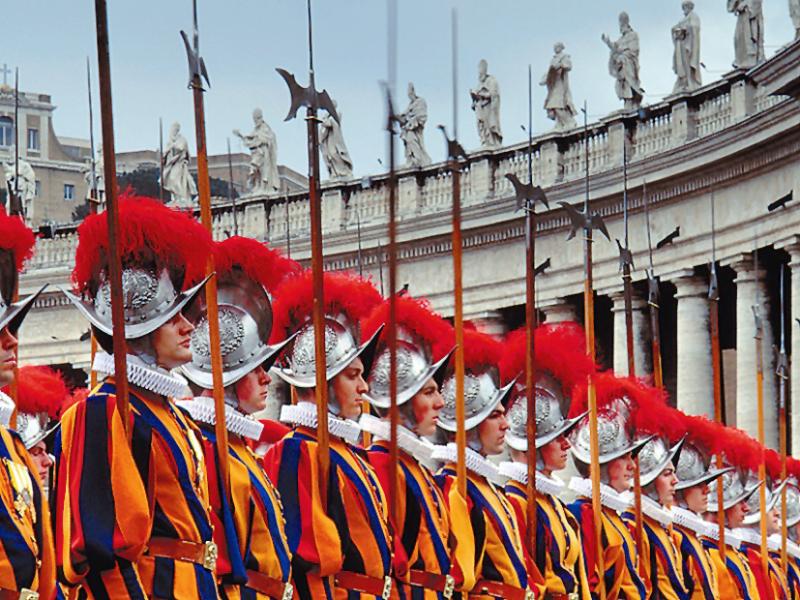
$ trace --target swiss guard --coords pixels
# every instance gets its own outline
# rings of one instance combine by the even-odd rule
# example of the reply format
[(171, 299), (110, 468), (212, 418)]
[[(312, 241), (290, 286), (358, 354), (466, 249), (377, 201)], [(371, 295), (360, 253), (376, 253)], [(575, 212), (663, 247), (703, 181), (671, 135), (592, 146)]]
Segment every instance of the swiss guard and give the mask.
[[(800, 543), (800, 502), (800, 487), (798, 487), (798, 478), (800, 474), (800, 461), (790, 457), (787, 462), (786, 511), (785, 517), (787, 532), (787, 572), (792, 600), (800, 598)], [(778, 542), (782, 541), (779, 536)]]
[(255, 240), (236, 236), (214, 245), (217, 288), (230, 475), (230, 504), (221, 479), (214, 426), (215, 418), (208, 317), (205, 305), (199, 301), (199, 314), (192, 317), (195, 327), (191, 340), (192, 361), (180, 367), (195, 393), (194, 400), (178, 401), (180, 407), (186, 409), (201, 429), (214, 515), (214, 537), (219, 549), (217, 574), (221, 581), (220, 594), (223, 598), (235, 598), (288, 600), (292, 597), (291, 579), (291, 558), (285, 536), (282, 509), (277, 493), (248, 443), (260, 440), (263, 424), (249, 416), (266, 408), (268, 386), (271, 381), (268, 371), (286, 342), (273, 346), (267, 345), (272, 325), (272, 313), (269, 295), (286, 275), (300, 269), (297, 264)]
[(204, 286), (202, 282), (183, 291), (191, 273), (202, 273), (212, 248), (211, 238), (202, 226), (186, 214), (166, 208), (156, 200), (138, 197), (122, 197), (119, 202), (119, 235), (117, 241), (121, 259), (130, 408), (130, 442), (125, 431), (116, 401), (109, 278), (109, 235), (105, 213), (88, 217), (78, 229), (79, 240), (73, 274), (74, 293), (64, 292), (89, 321), (100, 348), (92, 368), (106, 378), (85, 400), (68, 408), (61, 420), (60, 444), (56, 443), (57, 479), (56, 549), (60, 574), (66, 584), (80, 587), (81, 598), (216, 598), (215, 572), (217, 551), (212, 535), (208, 481), (198, 429), (174, 404), (173, 398), (186, 395), (186, 383), (170, 371), (190, 361), (192, 325), (183, 314)]
[[(506, 440), (512, 461), (499, 464), (499, 473), (506, 478), (505, 493), (515, 510), (523, 541), (527, 537), (528, 473), (528, 459), (536, 459), (536, 486), (537, 522), (535, 563), (544, 580), (542, 597), (566, 597), (589, 599), (590, 595), (577, 522), (559, 498), (566, 485), (553, 473), (565, 469), (570, 447), (568, 436), (584, 415), (569, 419), (565, 418), (574, 388), (584, 382), (595, 366), (583, 349), (585, 335), (581, 327), (573, 322), (539, 326), (534, 333), (535, 364), (536, 438), (534, 456), (529, 454), (527, 435), (527, 400), (524, 386), (517, 383), (507, 414), (509, 425)], [(524, 327), (507, 335), (500, 371), (503, 382), (524, 381), (527, 336)]]
[[(373, 442), (369, 449), (369, 460), (376, 471), (384, 493), (388, 498), (393, 474), (397, 478), (397, 523), (391, 522), (394, 533), (394, 572), (402, 598), (450, 598), (454, 593), (454, 580), (450, 573), (450, 546), (451, 526), (444, 498), (426, 464), (430, 463), (434, 445), (427, 439), (436, 433), (436, 425), (444, 403), (440, 390), (453, 349), (454, 335), (451, 326), (441, 317), (433, 312), (426, 301), (403, 296), (396, 298), (397, 350), (397, 398), (399, 417), (397, 441), (399, 457), (399, 473), (393, 473), (390, 457), (390, 350), (386, 345), (386, 330), (368, 381), (369, 385), (368, 401), (379, 416), (363, 413), (360, 420), (362, 430), (372, 435)], [(389, 322), (389, 301), (385, 300), (362, 324), (362, 335), (369, 337)]]
[[(0, 457), (2, 472), (0, 479), (0, 598), (32, 600), (54, 598), (56, 593), (56, 570), (49, 508), (38, 466), (32, 459), (20, 434), (9, 429), (16, 407), (9, 396), (0, 391)], [(0, 386), (10, 386), (15, 383), (17, 370), (17, 331), (41, 290), (18, 302), (14, 302), (18, 283), (18, 276), (26, 260), (31, 257), (34, 245), (34, 235), (21, 218), (10, 216), (0, 209)], [(24, 418), (16, 424), (24, 424)]]
[(444, 383), (443, 390), (445, 405), (437, 425), (449, 435), (451, 443), (437, 449), (433, 457), (445, 463), (435, 477), (448, 503), (452, 524), (469, 523), (468, 527), (456, 526), (453, 532), (455, 536), (452, 572), (458, 590), (473, 598), (502, 598), (512, 600), (533, 599), (532, 587), (536, 584), (536, 570), (524, 549), (519, 527), (513, 507), (494, 482), (498, 480), (497, 466), (487, 458), (502, 453), (508, 424), (505, 415), (505, 405), (513, 390), (513, 381), (501, 387), (498, 367), (503, 350), (502, 344), (490, 336), (473, 330), (465, 330), (464, 335), (464, 356), (465, 374), (464, 387), (466, 446), (467, 499), (460, 498), (457, 481), (457, 447), (453, 441), (458, 426), (456, 420), (455, 375), (451, 375)]
[(306, 272), (288, 279), (275, 290), (273, 344), (295, 334), (277, 370), (278, 375), (292, 386), (297, 402), (282, 408), (280, 420), (293, 426), (295, 430), (269, 450), (263, 459), (267, 474), (279, 490), (286, 520), (286, 534), (293, 557), (292, 568), (295, 593), (302, 599), (388, 597), (393, 594), (391, 577), (392, 551), (388, 528), (386, 502), (375, 472), (369, 464), (366, 455), (357, 445), (361, 431), (356, 420), (360, 417), (368, 389), (367, 381), (374, 358), (379, 331), (364, 340), (359, 334), (358, 325), (382, 300), (372, 283), (348, 273), (324, 273), (324, 286), (326, 370), (325, 376), (328, 386), (329, 475), (326, 481), (321, 480), (318, 469), (317, 409), (315, 399), (316, 372), (314, 327), (311, 321), (314, 298), (311, 271)]
[[(609, 600), (620, 598), (644, 598), (647, 594), (646, 584), (639, 575), (638, 552), (632, 534), (619, 514), (629, 510), (634, 500), (630, 491), (633, 479), (633, 459), (650, 438), (633, 440), (629, 401), (641, 401), (641, 396), (651, 392), (636, 381), (618, 378), (609, 372), (595, 376), (598, 411), (598, 448), (600, 471), (600, 497), (602, 505), (601, 523), (604, 545), (602, 549), (596, 548), (592, 500), (590, 436), (588, 416), (583, 418), (573, 432), (571, 451), (581, 477), (574, 477), (568, 486), (578, 497), (568, 507), (579, 523), (590, 588), (593, 594), (599, 594), (600, 576), (604, 577), (606, 596)], [(569, 415), (576, 416), (587, 410), (587, 389), (584, 385), (574, 396)], [(598, 552), (602, 552), (605, 573), (599, 573)]]

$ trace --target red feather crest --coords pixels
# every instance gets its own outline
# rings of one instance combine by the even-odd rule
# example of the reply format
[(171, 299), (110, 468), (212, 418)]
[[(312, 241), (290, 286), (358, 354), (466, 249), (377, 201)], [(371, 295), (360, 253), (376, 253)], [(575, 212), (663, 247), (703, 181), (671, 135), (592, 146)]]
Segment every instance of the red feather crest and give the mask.
[[(200, 273), (204, 272), (207, 259), (213, 248), (211, 237), (202, 225), (189, 214), (168, 208), (157, 200), (138, 196), (121, 196), (119, 200), (119, 230), (118, 244), (123, 266), (139, 265), (157, 270), (168, 268), (175, 283), (189, 283)], [(73, 284), (78, 292), (93, 292), (101, 273), (107, 269), (109, 254), (107, 215), (102, 213), (87, 217), (78, 228), (79, 239), (72, 278)]]
[(765, 449), (765, 465), (767, 474), (772, 481), (779, 481), (781, 477), (782, 467), (782, 463), (780, 455), (776, 450), (769, 448)]
[(26, 261), (32, 257), (35, 243), (35, 239), (33, 231), (27, 227), (21, 217), (7, 215), (4, 209), (0, 208), (0, 249), (10, 251), (14, 257), (14, 262), (17, 270), (20, 271)]
[(722, 441), (725, 434), (725, 427), (706, 417), (701, 415), (684, 415), (684, 423), (688, 436), (687, 442), (697, 446), (710, 455), (718, 455), (722, 450)]
[[(344, 314), (351, 326), (356, 327), (361, 319), (365, 317), (381, 302), (382, 298), (372, 282), (349, 272), (325, 272), (323, 280), (324, 292), (324, 313), (331, 315)], [(275, 289), (273, 305), (273, 324), (271, 343), (276, 343), (296, 331), (311, 318), (313, 303), (313, 283), (311, 270), (307, 270), (287, 278)]]
[(61, 374), (57, 371), (45, 366), (24, 366), (19, 369), (17, 389), (17, 406), (20, 411), (29, 414), (47, 413), (50, 418), (58, 418), (64, 403), (69, 396), (69, 392)]
[(727, 463), (745, 470), (756, 471), (761, 460), (761, 453), (762, 447), (756, 440), (740, 429), (726, 426), (722, 436), (721, 445), (721, 449)]
[(300, 272), (300, 266), (297, 262), (285, 257), (278, 251), (254, 239), (240, 236), (234, 236), (215, 244), (215, 269), (221, 281), (225, 280), (225, 275), (235, 268), (241, 269), (247, 277), (261, 284), (269, 293), (273, 293), (279, 284), (288, 276)]
[[(396, 320), (398, 328), (404, 329), (416, 340), (427, 345), (431, 351), (433, 360), (437, 361), (453, 349), (455, 343), (453, 327), (446, 320), (433, 311), (428, 300), (421, 298), (412, 298), (408, 296), (401, 296), (396, 298)], [(361, 322), (361, 334), (363, 339), (367, 339), (376, 332), (381, 325), (388, 324), (389, 316), (389, 299), (380, 304), (365, 318)], [(386, 337), (386, 330), (381, 336)]]
[(489, 367), (497, 368), (502, 357), (503, 347), (502, 343), (494, 337), (476, 330), (465, 329), (463, 333), (464, 339), (464, 364), (466, 372), (479, 373), (484, 371)]

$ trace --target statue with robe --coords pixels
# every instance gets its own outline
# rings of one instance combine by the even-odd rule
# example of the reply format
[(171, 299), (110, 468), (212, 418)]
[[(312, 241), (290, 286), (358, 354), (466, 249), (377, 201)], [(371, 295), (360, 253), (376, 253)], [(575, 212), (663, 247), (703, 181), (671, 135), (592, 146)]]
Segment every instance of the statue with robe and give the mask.
[(339, 121), (329, 112), (322, 120), (320, 124), (320, 146), (330, 179), (348, 179), (353, 177), (353, 165), (342, 134), (341, 125), (341, 113), (338, 109), (337, 103), (333, 100), (333, 106), (337, 113)]
[(547, 87), (547, 95), (544, 105), (548, 118), (555, 121), (555, 130), (560, 131), (571, 129), (577, 126), (575, 118), (577, 112), (572, 99), (569, 80), (569, 73), (572, 68), (571, 57), (564, 52), (565, 48), (564, 43), (558, 42), (554, 45), (554, 53), (547, 72), (539, 84)]
[(482, 147), (494, 148), (501, 145), (503, 139), (500, 122), (500, 96), (499, 85), (495, 77), (488, 73), (488, 62), (482, 58), (479, 63), (479, 78), (478, 85), (470, 91), (472, 108), (476, 115), (477, 127)]
[(795, 39), (800, 38), (800, 0), (789, 0), (789, 9), (790, 15), (795, 31)]
[(180, 124), (176, 122), (171, 125), (169, 138), (162, 159), (162, 183), (163, 189), (171, 193), (171, 206), (182, 207), (190, 207), (194, 205), (194, 199), (197, 195), (197, 187), (189, 169), (190, 154), (187, 140), (180, 133)]
[[(30, 163), (21, 157), (17, 158), (16, 167), (14, 162), (15, 154), (15, 147), (11, 145), (10, 150), (11, 160), (5, 163), (4, 167), (6, 184), (9, 191), (18, 193), (18, 200), (26, 223), (30, 225), (33, 221), (33, 209), (34, 199), (36, 195), (36, 180), (35, 173)], [(19, 179), (17, 183), (17, 175)]]
[(257, 107), (253, 112), (254, 130), (249, 134), (243, 134), (237, 129), (233, 130), (234, 135), (240, 138), (249, 149), (251, 153), (248, 178), (249, 185), (252, 192), (266, 194), (280, 191), (280, 179), (277, 161), (277, 142), (275, 134), (263, 118), (263, 111)]
[(620, 36), (616, 41), (612, 41), (608, 35), (604, 34), (600, 37), (610, 49), (609, 66), (609, 73), (616, 80), (615, 90), (619, 99), (624, 101), (624, 109), (638, 109), (641, 104), (644, 93), (639, 77), (640, 59), (639, 37), (630, 24), (629, 16), (625, 11), (619, 14), (619, 22)]
[(406, 165), (410, 167), (422, 167), (431, 163), (431, 159), (425, 148), (424, 139), (424, 128), (427, 121), (427, 102), (416, 94), (413, 83), (409, 83), (408, 88), (409, 104), (404, 112), (398, 115), (401, 131), (400, 136), (404, 143), (405, 149)]
[(733, 64), (734, 68), (747, 69), (756, 65), (765, 60), (764, 47), (764, 21), (762, 9), (762, 0), (728, 0), (728, 11), (736, 15), (737, 21), (734, 37), (735, 58)]
[(86, 167), (84, 171), (84, 178), (87, 184), (87, 201), (97, 205), (97, 211), (100, 212), (105, 209), (104, 163), (102, 146), (97, 149), (94, 161), (94, 165), (92, 165), (92, 158), (86, 159)]
[(672, 37), (674, 46), (673, 63), (673, 69), (677, 77), (672, 93), (680, 93), (692, 91), (702, 86), (702, 80), (700, 68), (700, 20), (694, 11), (694, 3), (690, 0), (685, 0), (682, 4), (684, 18), (672, 28)]

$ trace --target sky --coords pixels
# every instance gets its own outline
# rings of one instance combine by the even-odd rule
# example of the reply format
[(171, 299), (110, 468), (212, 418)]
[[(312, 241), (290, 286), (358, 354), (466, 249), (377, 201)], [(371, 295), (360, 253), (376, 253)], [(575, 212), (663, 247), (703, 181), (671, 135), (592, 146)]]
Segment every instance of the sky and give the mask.
[[(607, 69), (608, 50), (599, 37), (603, 32), (618, 37), (618, 13), (625, 9), (641, 39), (641, 81), (647, 93), (645, 103), (659, 101), (673, 87), (671, 27), (683, 17), (679, 0), (398, 0), (397, 107), (406, 107), (405, 86), (411, 80), (428, 105), (427, 147), (434, 161), (444, 159), (444, 140), (434, 126), (441, 123), (453, 127), (450, 18), (452, 8), (457, 6), (458, 34), (457, 87), (459, 138), (468, 151), (480, 145), (467, 91), (477, 83), (477, 62), (485, 57), (501, 88), (501, 121), (505, 143), (522, 142), (527, 136), (520, 126), (527, 122), (527, 70), (530, 63), (534, 79), (534, 133), (545, 133), (553, 127), (542, 109), (546, 89), (536, 85), (546, 70), (555, 41), (562, 41), (573, 60), (571, 86), (576, 105), (588, 101), (590, 118), (601, 117), (621, 107)], [(303, 119), (284, 122), (289, 105), (288, 90), (274, 68), (285, 67), (305, 86), (308, 66), (306, 11), (304, 0), (198, 0), (201, 50), (212, 84), (205, 96), (208, 152), (224, 154), (228, 137), (234, 152), (245, 150), (231, 130), (251, 131), (253, 108), (259, 107), (278, 138), (278, 162), (304, 173), (308, 170)], [(157, 149), (159, 117), (164, 121), (165, 134), (176, 120), (194, 149), (193, 105), (180, 29), (192, 30), (192, 0), (120, 0), (109, 3), (109, 26), (116, 150)], [(386, 161), (385, 106), (379, 82), (388, 80), (387, 0), (313, 0), (313, 29), (317, 88), (328, 90), (342, 112), (342, 129), (358, 176), (383, 172)], [(58, 136), (89, 138), (85, 57), (90, 57), (94, 102), (98, 104), (94, 4), (91, 0), (28, 0), (4, 3), (0, 63), (19, 68), (21, 90), (50, 94), (55, 105), (54, 128)], [(735, 17), (726, 11), (726, 0), (694, 0), (701, 23), (701, 60), (705, 64), (704, 83), (719, 79), (732, 65)], [(770, 56), (794, 37), (787, 0), (764, 0), (766, 55)], [(100, 124), (96, 115), (95, 134), (99, 140)]]

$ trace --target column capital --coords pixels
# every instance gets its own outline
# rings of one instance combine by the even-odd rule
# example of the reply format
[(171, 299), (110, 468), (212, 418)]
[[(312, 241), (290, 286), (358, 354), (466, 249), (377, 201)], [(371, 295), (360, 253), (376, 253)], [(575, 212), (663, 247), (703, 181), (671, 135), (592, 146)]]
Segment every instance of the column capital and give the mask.
[(566, 298), (557, 297), (546, 300), (536, 307), (544, 313), (546, 323), (551, 323), (577, 320), (577, 316), (575, 308)]
[(778, 241), (772, 245), (777, 249), (785, 250), (790, 256), (789, 266), (792, 267), (800, 265), (800, 235), (793, 235)]
[(705, 277), (696, 274), (692, 271), (688, 270), (681, 275), (670, 280), (676, 287), (676, 291), (675, 298), (678, 299), (692, 297), (706, 297), (708, 293), (708, 283)]
[[(625, 299), (624, 290), (615, 290), (607, 294), (613, 302), (612, 312), (624, 311), (625, 307)], [(647, 306), (647, 302), (635, 289), (632, 294), (632, 308), (634, 311), (638, 310), (642, 310)]]

